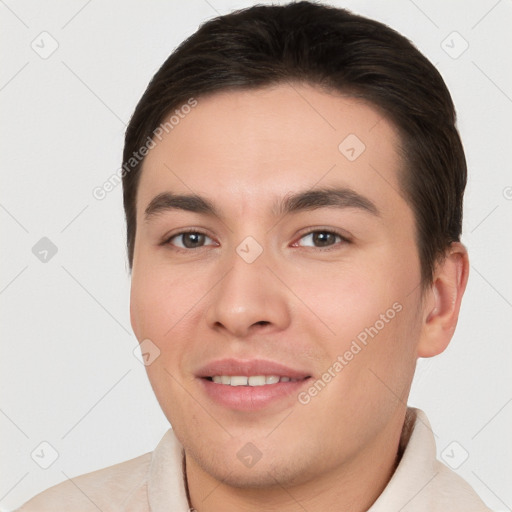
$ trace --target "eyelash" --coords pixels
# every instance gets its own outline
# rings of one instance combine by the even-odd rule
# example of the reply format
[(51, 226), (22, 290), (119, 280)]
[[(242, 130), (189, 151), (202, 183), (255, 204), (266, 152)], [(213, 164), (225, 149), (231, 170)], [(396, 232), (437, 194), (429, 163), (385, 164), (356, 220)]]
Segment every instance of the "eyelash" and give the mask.
[(328, 246), (324, 247), (306, 247), (309, 249), (314, 249), (319, 250), (324, 252), (338, 248), (340, 244), (350, 244), (353, 242), (349, 238), (338, 231), (330, 228), (314, 228), (301, 234), (297, 241), (292, 244), (292, 246), (297, 246), (298, 242), (307, 236), (317, 233), (325, 233), (334, 235), (340, 238), (340, 241)]
[[(333, 229), (315, 228), (301, 234), (297, 241), (292, 244), (292, 247), (296, 247), (299, 241), (308, 236), (317, 233), (328, 233), (340, 238), (340, 241), (325, 247), (308, 247), (306, 248), (319, 250), (323, 252), (335, 249), (341, 244), (350, 244), (353, 242), (348, 237)], [(194, 234), (199, 234), (212, 239), (208, 234), (201, 230), (191, 228), (171, 235), (164, 240), (161, 245), (165, 246), (172, 245), (171, 241), (179, 236), (191, 233)], [(197, 248), (185, 248), (173, 246), (173, 249), (180, 252), (188, 252), (199, 249), (205, 248), (205, 245)]]
[[(196, 234), (203, 235), (211, 239), (209, 235), (203, 231), (199, 229), (195, 229), (191, 228), (192, 229), (187, 229), (171, 235), (164, 240), (161, 245), (172, 245), (171, 241), (176, 238), (182, 235), (191, 234)], [(179, 251), (189, 252), (195, 249), (193, 249), (174, 246), (174, 250), (175, 249)], [(205, 248), (203, 247), (205, 246), (197, 248), (200, 249)]]

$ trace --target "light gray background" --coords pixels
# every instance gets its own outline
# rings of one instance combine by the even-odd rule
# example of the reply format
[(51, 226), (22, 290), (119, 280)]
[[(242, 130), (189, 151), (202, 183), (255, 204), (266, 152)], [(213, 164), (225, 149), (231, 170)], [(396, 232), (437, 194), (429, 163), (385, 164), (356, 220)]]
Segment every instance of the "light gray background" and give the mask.
[[(36, 493), (64, 479), (131, 458), (153, 449), (168, 426), (147, 381), (144, 368), (132, 353), (137, 344), (129, 324), (129, 277), (126, 266), (124, 227), (120, 185), (99, 202), (91, 193), (120, 167), (124, 127), (150, 78), (176, 45), (208, 18), (253, 4), (249, 1), (203, 0), (179, 2), (0, 0), (0, 38), (1, 164), (0, 215), (2, 243), (0, 290), (2, 333), (0, 425), (2, 437), (0, 494), (2, 510), (11, 510)], [(387, 23), (413, 40), (439, 69), (452, 92), (458, 110), (460, 131), (466, 148), (470, 177), (467, 193), (463, 241), (469, 247), (472, 270), (457, 332), (447, 352), (432, 360), (420, 360), (410, 403), (427, 411), (436, 436), (439, 457), (456, 467), (494, 510), (509, 510), (512, 505), (512, 387), (510, 375), (511, 347), (512, 273), (510, 269), (512, 196), (511, 153), (512, 76), (510, 62), (512, 7), (511, 0), (462, 1), (401, 0), (392, 2), (347, 0), (334, 3)], [(45, 263), (39, 260), (31, 250), (42, 237), (49, 237), (59, 251)], [(59, 456), (47, 470), (39, 467), (52, 461), (53, 450), (40, 442), (48, 442)], [(47, 55), (55, 41), (59, 45), (52, 55)]]

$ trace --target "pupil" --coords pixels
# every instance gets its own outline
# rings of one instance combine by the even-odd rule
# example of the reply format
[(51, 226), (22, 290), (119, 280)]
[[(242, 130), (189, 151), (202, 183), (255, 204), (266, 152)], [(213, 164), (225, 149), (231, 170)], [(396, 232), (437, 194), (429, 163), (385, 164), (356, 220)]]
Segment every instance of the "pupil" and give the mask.
[(313, 234), (313, 240), (316, 246), (325, 246), (330, 245), (335, 242), (335, 236), (333, 233), (325, 232), (318, 232)]
[(204, 242), (205, 235), (204, 235), (200, 233), (188, 233), (183, 236), (183, 245), (188, 248), (193, 248), (202, 245)]

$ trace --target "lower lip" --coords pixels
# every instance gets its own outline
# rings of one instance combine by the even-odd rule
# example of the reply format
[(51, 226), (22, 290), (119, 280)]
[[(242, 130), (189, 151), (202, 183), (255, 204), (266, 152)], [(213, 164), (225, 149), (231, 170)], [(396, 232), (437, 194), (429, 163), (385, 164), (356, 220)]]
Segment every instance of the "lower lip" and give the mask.
[(259, 386), (234, 386), (219, 384), (204, 378), (200, 378), (201, 383), (206, 393), (213, 401), (222, 406), (232, 409), (246, 411), (252, 411), (262, 409), (287, 398), (293, 397), (296, 398), (301, 388), (306, 385), (310, 379), (309, 378), (294, 382), (281, 382), (274, 384)]

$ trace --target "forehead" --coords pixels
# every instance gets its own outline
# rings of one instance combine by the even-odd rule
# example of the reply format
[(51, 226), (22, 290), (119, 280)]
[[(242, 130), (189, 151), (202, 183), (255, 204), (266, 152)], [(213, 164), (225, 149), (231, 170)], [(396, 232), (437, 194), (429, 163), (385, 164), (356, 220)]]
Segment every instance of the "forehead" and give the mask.
[(376, 199), (377, 203), (406, 206), (401, 196), (398, 175), (401, 164), (398, 151), (399, 138), (392, 124), (374, 107), (355, 99), (325, 92), (311, 86), (284, 84), (273, 87), (244, 91), (226, 91), (198, 98), (196, 107), (186, 109), (173, 119), (174, 123), (149, 152), (143, 164), (137, 202), (139, 212), (158, 194), (166, 190), (181, 193), (205, 195), (225, 208), (234, 207), (237, 215), (245, 208), (262, 209), (265, 204), (296, 190), (315, 187), (344, 186)]

